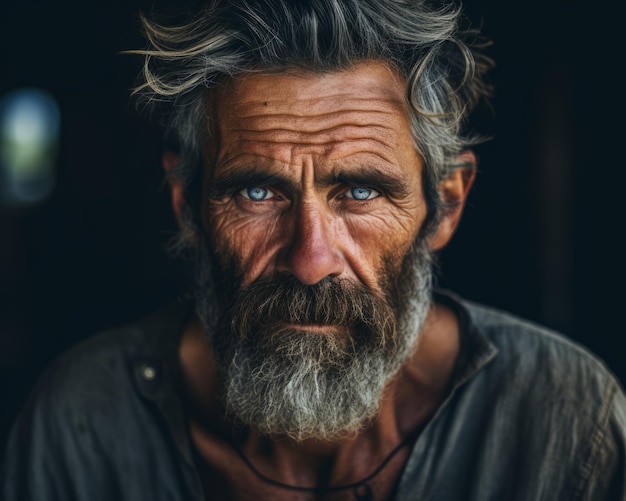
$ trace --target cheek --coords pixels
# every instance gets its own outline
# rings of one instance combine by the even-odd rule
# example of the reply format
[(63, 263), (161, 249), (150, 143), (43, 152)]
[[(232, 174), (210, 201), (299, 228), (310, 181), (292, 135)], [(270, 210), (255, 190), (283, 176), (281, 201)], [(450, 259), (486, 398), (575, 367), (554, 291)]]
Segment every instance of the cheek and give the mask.
[(352, 243), (352, 252), (350, 256), (352, 269), (359, 270), (356, 274), (366, 275), (380, 285), (379, 277), (381, 270), (391, 267), (399, 268), (404, 257), (408, 252), (418, 233), (424, 218), (422, 212), (413, 207), (400, 209), (396, 206), (392, 207), (365, 215), (346, 217), (345, 222), (346, 231)]
[(256, 273), (266, 266), (267, 258), (275, 246), (276, 218), (269, 215), (250, 214), (241, 211), (233, 201), (210, 203), (205, 210), (205, 223), (211, 244), (218, 256), (234, 257), (241, 269), (237, 270), (246, 278)]

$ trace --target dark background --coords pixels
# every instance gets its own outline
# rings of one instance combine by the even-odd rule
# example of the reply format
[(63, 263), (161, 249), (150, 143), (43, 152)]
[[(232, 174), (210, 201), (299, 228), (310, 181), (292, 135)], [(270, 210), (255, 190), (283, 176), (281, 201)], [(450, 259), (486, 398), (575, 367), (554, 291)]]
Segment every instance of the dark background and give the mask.
[[(535, 0), (514, 3), (501, 0), (466, 0), (466, 13), (495, 42), (488, 53), (498, 61), (491, 78), (495, 85), (494, 114), (480, 113), (478, 125), (495, 139), (477, 148), (480, 170), (459, 231), (441, 257), (440, 283), (465, 297), (502, 308), (561, 331), (598, 354), (623, 382), (626, 378), (622, 317), (624, 271), (622, 190), (626, 181), (624, 155), (623, 42), (619, 35), (621, 14), (603, 2), (601, 12), (581, 1)], [(158, 131), (135, 112), (128, 95), (140, 67), (137, 57), (119, 55), (122, 50), (144, 47), (139, 34), (138, 9), (150, 9), (151, 3), (139, 0), (65, 1), (3, 2), (0, 6), (0, 99), (9, 91), (26, 86), (42, 87), (55, 97), (61, 109), (60, 151), (55, 165), (56, 185), (49, 198), (30, 206), (0, 206), (0, 446), (4, 446), (7, 430), (37, 377), (51, 359), (69, 346), (103, 328), (130, 321), (177, 297), (183, 291), (187, 274), (184, 265), (167, 257), (163, 247), (176, 229), (159, 163), (161, 144)]]

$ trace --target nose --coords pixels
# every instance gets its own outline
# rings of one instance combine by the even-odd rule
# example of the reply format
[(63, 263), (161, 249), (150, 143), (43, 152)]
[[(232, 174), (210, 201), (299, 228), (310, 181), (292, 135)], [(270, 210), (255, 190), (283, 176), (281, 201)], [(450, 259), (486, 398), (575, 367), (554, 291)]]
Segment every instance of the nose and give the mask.
[(340, 250), (336, 245), (336, 237), (332, 227), (332, 223), (322, 209), (313, 202), (303, 204), (295, 217), (284, 253), (278, 267), (280, 271), (285, 271), (293, 275), (304, 284), (313, 285), (328, 276), (339, 276), (344, 270), (344, 259)]

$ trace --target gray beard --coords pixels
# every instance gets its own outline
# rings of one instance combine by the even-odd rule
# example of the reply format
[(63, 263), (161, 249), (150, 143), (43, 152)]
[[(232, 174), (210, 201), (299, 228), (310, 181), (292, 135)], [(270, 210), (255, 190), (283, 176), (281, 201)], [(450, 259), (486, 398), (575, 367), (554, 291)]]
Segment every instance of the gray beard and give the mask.
[[(385, 388), (403, 364), (414, 353), (431, 301), (431, 252), (423, 240), (413, 245), (410, 253), (404, 258), (400, 271), (387, 270), (387, 289), (384, 300), (389, 309), (381, 321), (364, 318), (363, 326), (373, 331), (368, 335), (362, 334), (362, 328), (339, 329), (335, 332), (315, 333), (273, 324), (261, 332), (249, 330), (247, 323), (242, 327), (232, 307), (236, 279), (232, 271), (219, 273), (211, 272), (219, 265), (206, 247), (196, 255), (196, 311), (205, 327), (210, 345), (215, 355), (223, 385), (223, 402), (227, 416), (237, 423), (270, 437), (287, 437), (298, 442), (311, 438), (326, 441), (333, 441), (355, 435), (378, 413)], [(378, 332), (378, 323), (386, 323), (385, 332)], [(327, 309), (334, 308), (330, 300)]]

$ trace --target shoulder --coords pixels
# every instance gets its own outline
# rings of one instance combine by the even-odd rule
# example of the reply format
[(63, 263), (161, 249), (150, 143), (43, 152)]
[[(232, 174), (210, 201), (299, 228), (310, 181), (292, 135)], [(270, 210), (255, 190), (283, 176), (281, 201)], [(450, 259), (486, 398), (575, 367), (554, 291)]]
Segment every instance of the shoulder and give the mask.
[[(70, 349), (52, 363), (40, 377), (27, 402), (14, 424), (5, 453), (2, 475), (6, 499), (51, 499), (52, 492), (57, 492), (61, 498), (73, 498), (72, 492), (95, 492), (93, 486), (99, 486), (99, 496), (90, 495), (90, 499), (108, 499), (115, 482), (135, 467), (136, 458), (130, 454), (131, 450), (142, 456), (141, 448), (158, 448), (161, 441), (158, 421), (139, 390), (137, 372), (146, 355), (154, 351), (155, 342), (164, 334), (176, 340), (175, 332), (171, 332), (182, 318), (181, 305), (165, 308), (137, 322), (94, 335)], [(93, 485), (84, 484), (83, 478), (89, 477)]]
[(57, 402), (64, 402), (69, 397), (74, 400), (84, 392), (93, 395), (93, 390), (97, 388), (111, 388), (113, 382), (125, 379), (127, 372), (127, 361), (132, 359), (146, 342), (146, 333), (140, 324), (128, 324), (100, 332), (87, 338), (69, 349), (51, 363), (43, 373), (33, 391), (33, 395), (40, 396), (49, 395)]
[(499, 365), (505, 365), (521, 376), (532, 375), (537, 383), (544, 377), (552, 386), (562, 384), (569, 386), (594, 384), (596, 390), (602, 391), (608, 384), (613, 392), (618, 388), (616, 379), (604, 362), (587, 348), (560, 333), (509, 313), (493, 308), (468, 301), (461, 301), (468, 311), (472, 322), (476, 329), (496, 346), (498, 350)]
[(540, 465), (543, 471), (550, 472), (555, 483), (562, 476), (562, 485), (567, 487), (571, 499), (596, 499), (595, 494), (606, 491), (620, 474), (618, 465), (624, 460), (626, 437), (626, 402), (620, 383), (602, 360), (583, 346), (559, 333), (505, 312), (462, 300), (477, 334), (484, 336), (497, 348), (497, 354), (483, 370), (470, 393), (484, 393), (501, 438), (515, 430), (513, 438), (502, 438), (503, 442), (517, 441), (518, 457), (525, 458), (529, 465)]
[(164, 356), (167, 341), (176, 342), (189, 311), (188, 305), (180, 302), (162, 308), (134, 322), (93, 335), (68, 350), (50, 364), (38, 380), (21, 415), (45, 416), (46, 422), (53, 423), (55, 416), (62, 416), (67, 427), (66, 418), (71, 417), (80, 423), (88, 413), (92, 418), (100, 412), (106, 413), (109, 419), (116, 413), (128, 412), (128, 403), (137, 400), (136, 380), (138, 372), (145, 361)]
[(49, 365), (40, 377), (32, 391), (26, 410), (31, 407), (43, 408), (55, 414), (74, 409), (96, 406), (100, 400), (122, 395), (129, 387), (130, 362), (138, 355), (149, 340), (149, 334), (140, 321), (110, 329), (91, 336), (66, 351)]

